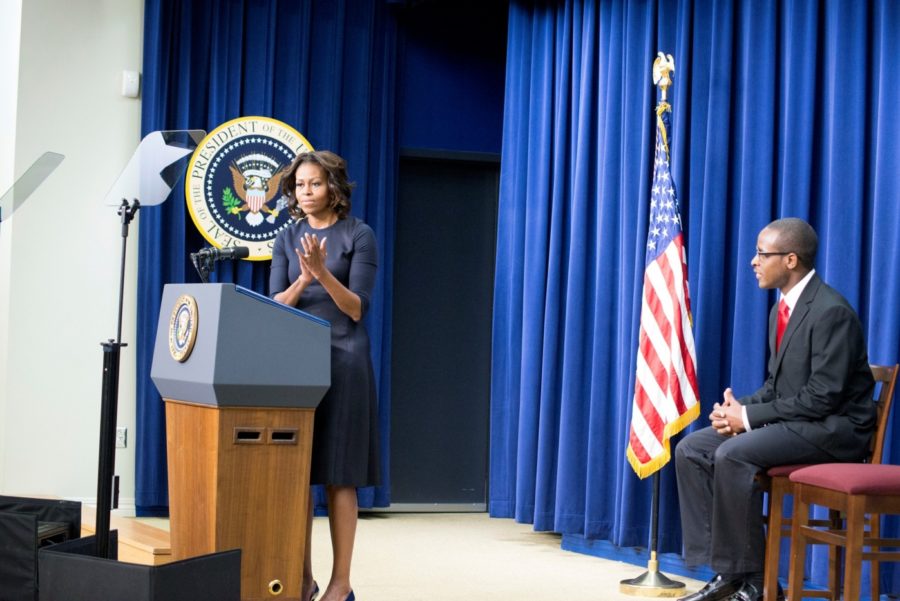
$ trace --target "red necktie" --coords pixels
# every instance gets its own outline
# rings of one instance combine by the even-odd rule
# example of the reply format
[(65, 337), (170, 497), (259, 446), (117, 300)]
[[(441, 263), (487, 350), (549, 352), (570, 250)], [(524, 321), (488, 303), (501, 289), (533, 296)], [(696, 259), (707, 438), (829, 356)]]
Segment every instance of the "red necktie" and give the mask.
[(787, 304), (783, 298), (779, 303), (776, 337), (776, 354), (780, 347), (781, 341), (789, 319), (789, 309)]

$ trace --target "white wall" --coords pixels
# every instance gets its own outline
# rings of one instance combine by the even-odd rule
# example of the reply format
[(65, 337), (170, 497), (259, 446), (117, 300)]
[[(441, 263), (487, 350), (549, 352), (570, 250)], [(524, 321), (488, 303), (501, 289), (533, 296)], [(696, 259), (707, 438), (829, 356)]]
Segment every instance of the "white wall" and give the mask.
[[(8, 190), (15, 178), (14, 164), (16, 105), (19, 55), (19, 41), (21, 14), (21, 0), (0, 0), (0, 80), (6, 83), (0, 87), (0, 195)], [(0, 223), (0, 390), (7, 379), (7, 334), (9, 330), (9, 260), (3, 260), (10, 256), (12, 235), (10, 215), (2, 214), (0, 220), (6, 220), (7, 224)], [(6, 423), (5, 403), (0, 402), (0, 491), (4, 480), (5, 466), (5, 429), (1, 426)]]
[[(8, 264), (8, 310), (8, 334), (0, 340), (0, 360), (5, 356), (6, 378), (0, 385), (0, 490), (6, 494), (49, 495), (88, 501), (95, 501), (103, 353), (100, 343), (115, 336), (122, 237), (116, 208), (103, 205), (104, 196), (140, 141), (140, 101), (120, 96), (122, 70), (141, 68), (143, 0), (28, 0), (21, 6), (22, 16), (15, 145), (15, 168), (17, 176), (47, 149), (64, 154), (66, 159), (15, 215), (9, 236), (4, 222), (2, 240), (11, 240), (10, 253), (0, 253), (0, 275)], [(116, 451), (116, 471), (121, 477), (121, 505), (134, 508), (135, 301), (138, 218), (130, 228), (127, 253), (123, 339), (117, 424), (129, 427), (129, 448)]]

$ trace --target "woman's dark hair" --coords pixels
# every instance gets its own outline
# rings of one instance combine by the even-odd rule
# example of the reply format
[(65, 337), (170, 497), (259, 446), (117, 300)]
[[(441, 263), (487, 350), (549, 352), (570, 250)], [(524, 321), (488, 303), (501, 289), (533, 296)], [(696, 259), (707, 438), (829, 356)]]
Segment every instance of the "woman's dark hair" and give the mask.
[(320, 166), (324, 171), (326, 175), (330, 201), (330, 207), (340, 220), (348, 217), (351, 207), (350, 198), (352, 190), (355, 184), (349, 181), (346, 166), (346, 161), (335, 153), (325, 150), (300, 153), (291, 164), (281, 182), (281, 193), (288, 198), (288, 209), (291, 216), (298, 220), (305, 218), (305, 213), (300, 207), (295, 196), (296, 172), (303, 163), (312, 163)]

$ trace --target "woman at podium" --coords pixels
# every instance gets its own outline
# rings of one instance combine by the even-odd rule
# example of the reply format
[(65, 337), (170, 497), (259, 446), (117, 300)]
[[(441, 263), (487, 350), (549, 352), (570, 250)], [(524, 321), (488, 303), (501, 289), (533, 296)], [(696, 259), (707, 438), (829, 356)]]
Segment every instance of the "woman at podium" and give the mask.
[[(289, 199), (288, 208), (295, 221), (275, 238), (269, 288), (273, 299), (329, 321), (332, 327), (331, 386), (315, 412), (311, 475), (311, 484), (325, 484), (334, 558), (332, 576), (320, 601), (354, 601), (350, 581), (350, 568), (358, 514), (356, 488), (379, 484), (378, 440), (375, 384), (367, 332), (361, 320), (368, 308), (377, 270), (377, 247), (373, 230), (362, 221), (349, 215), (352, 184), (348, 179), (345, 159), (329, 151), (301, 153), (291, 164), (281, 182), (282, 192)], [(310, 535), (308, 531), (301, 598), (307, 601), (316, 597), (318, 590), (311, 570)], [(310, 502), (309, 524), (311, 529), (313, 508)]]

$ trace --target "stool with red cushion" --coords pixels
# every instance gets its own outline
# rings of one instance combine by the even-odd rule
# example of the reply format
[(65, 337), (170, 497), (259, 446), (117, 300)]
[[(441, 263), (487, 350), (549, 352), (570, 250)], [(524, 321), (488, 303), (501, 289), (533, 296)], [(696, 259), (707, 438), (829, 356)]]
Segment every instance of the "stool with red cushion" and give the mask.
[[(862, 560), (871, 561), (871, 599), (879, 599), (879, 561), (900, 561), (900, 552), (880, 550), (900, 547), (900, 539), (884, 539), (880, 537), (880, 514), (900, 514), (900, 465), (832, 463), (815, 465), (796, 470), (790, 475), (795, 503), (792, 529), (788, 597), (795, 600), (801, 600), (807, 544), (825, 544), (844, 551), (845, 561), (843, 584), (843, 601), (858, 601), (860, 594)], [(846, 528), (818, 527), (809, 523), (810, 505), (823, 506), (841, 513), (846, 524)], [(832, 584), (832, 594), (838, 588)]]
[[(782, 539), (791, 537), (792, 518), (784, 516), (783, 507), (784, 499), (792, 493), (793, 486), (789, 480), (790, 475), (807, 465), (784, 465), (773, 467), (758, 477), (761, 488), (768, 493), (768, 519), (764, 577), (764, 601), (776, 601), (777, 597), (780, 550)], [(875, 398), (877, 417), (876, 428), (872, 440), (866, 462), (873, 464), (881, 463), (888, 420), (900, 367), (896, 364), (892, 366), (870, 365), (876, 383)], [(829, 591), (804, 591), (805, 596), (835, 599), (836, 595), (832, 591), (836, 591), (839, 578), (840, 557), (832, 554), (829, 563)], [(830, 511), (828, 520), (815, 521), (812, 525), (836, 528), (840, 517), (838, 512)]]

